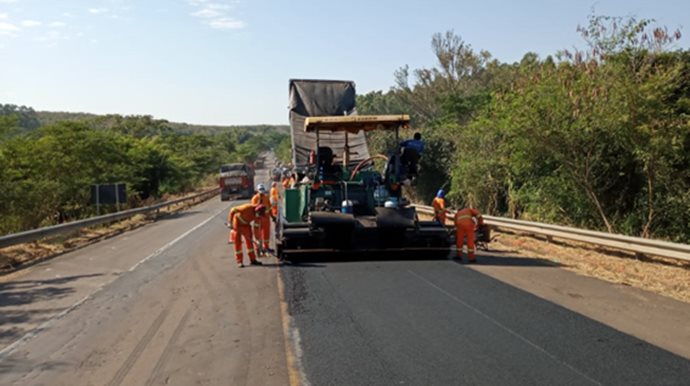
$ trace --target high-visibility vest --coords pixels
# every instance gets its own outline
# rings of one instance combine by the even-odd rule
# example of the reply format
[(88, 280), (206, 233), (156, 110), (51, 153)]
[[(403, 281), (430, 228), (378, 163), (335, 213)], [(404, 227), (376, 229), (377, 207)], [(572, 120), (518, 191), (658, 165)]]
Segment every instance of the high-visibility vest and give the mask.
[(471, 222), (473, 217), (477, 217), (479, 225), (483, 224), (483, 220), (479, 211), (475, 209), (471, 208), (465, 208), (457, 211), (455, 215), (455, 225), (464, 224), (468, 224), (468, 221)]
[(279, 191), (277, 187), (272, 187), (270, 191), (270, 200), (272, 205), (278, 205), (278, 204), (280, 200), (280, 196)]
[(267, 195), (262, 193), (258, 193), (253, 196), (251, 200), (251, 204), (256, 206), (260, 204), (264, 206), (264, 212), (265, 216), (269, 216), (270, 205), (270, 201)]
[(442, 198), (436, 197), (432, 202), (432, 206), (434, 210), (435, 215), (438, 215), (445, 212), (445, 200)]
[(234, 207), (230, 210), (228, 222), (232, 223), (233, 228), (236, 228), (242, 225), (248, 226), (257, 219), (255, 212), (255, 206), (250, 203)]

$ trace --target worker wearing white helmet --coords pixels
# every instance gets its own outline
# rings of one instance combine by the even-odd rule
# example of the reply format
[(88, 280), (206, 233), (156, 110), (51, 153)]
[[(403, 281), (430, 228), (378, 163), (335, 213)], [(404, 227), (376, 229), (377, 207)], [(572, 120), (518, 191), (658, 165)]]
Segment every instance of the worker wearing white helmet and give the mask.
[[(255, 223), (254, 233), (255, 239), (258, 245), (259, 256), (265, 256), (266, 251), (270, 250), (269, 240), (270, 242), (270, 221), (271, 215), (269, 210), (266, 210), (262, 215)], [(264, 184), (258, 184), (256, 188), (257, 192), (252, 198), (251, 203), (254, 205), (261, 205), (266, 208), (271, 208), (271, 203)]]

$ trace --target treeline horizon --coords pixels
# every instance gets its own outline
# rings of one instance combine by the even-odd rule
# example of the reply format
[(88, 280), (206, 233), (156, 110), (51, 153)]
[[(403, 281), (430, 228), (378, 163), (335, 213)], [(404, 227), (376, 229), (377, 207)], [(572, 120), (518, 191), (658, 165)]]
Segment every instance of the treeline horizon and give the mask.
[[(357, 107), (360, 114), (408, 113), (428, 144), (421, 161), (421, 176), (413, 192), (419, 200), (428, 202), (440, 187), (449, 191), (448, 198), (454, 206), (473, 205), (485, 213), (645, 237), (653, 237), (690, 244), (690, 51), (673, 48), (681, 36), (680, 31), (657, 25), (653, 20), (590, 15), (587, 25), (577, 27), (586, 48), (579, 50), (564, 50), (542, 58), (528, 51), (518, 63), (504, 63), (494, 59), (488, 51), (477, 50), (452, 31), (434, 34), (431, 46), (438, 63), (434, 67), (414, 69), (404, 66), (394, 73), (396, 85), (387, 91), (376, 91), (358, 96)], [(385, 151), (395, 145), (374, 134), (369, 137), (372, 150)]]
[(256, 158), (260, 153), (277, 147), (288, 137), (286, 128), (267, 125), (226, 127), (179, 124), (146, 116), (96, 115), (77, 113), (56, 113), (36, 112), (31, 107), (0, 104), (0, 235), (94, 216), (95, 208), (89, 204), (91, 184), (126, 183), (128, 192), (126, 207), (136, 207), (162, 198), (167, 195), (188, 192), (206, 183), (213, 183), (220, 167), (223, 163), (242, 162)]

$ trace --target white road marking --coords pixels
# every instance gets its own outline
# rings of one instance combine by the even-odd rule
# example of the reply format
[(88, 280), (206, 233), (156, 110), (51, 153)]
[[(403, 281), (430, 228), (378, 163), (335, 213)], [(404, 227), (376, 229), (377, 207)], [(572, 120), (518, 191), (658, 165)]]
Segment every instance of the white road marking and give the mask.
[(288, 310), (288, 301), (286, 295), (284, 283), (279, 269), (277, 272), (277, 281), (280, 303), (281, 319), (283, 330), (285, 348), (287, 365), (287, 369), (290, 386), (311, 386), (306, 376), (302, 362), (303, 351), (302, 353), (300, 334), (291, 317)]
[[(101, 291), (107, 285), (111, 283), (111, 281), (100, 286), (93, 292), (85, 296), (69, 307), (57, 314), (34, 329), (30, 331), (17, 340), (0, 351), (0, 362), (8, 356), (12, 354), (15, 350), (35, 337), (43, 331), (49, 328), (59, 320), (78, 307), (86, 301)], [(128, 272), (131, 272), (145, 262), (160, 254), (182, 239), (209, 222), (215, 218), (221, 213), (228, 209), (224, 208), (173, 240), (144, 258), (129, 269)]]
[(228, 209), (224, 207), (224, 209), (216, 213), (210, 217), (186, 232), (171, 241), (140, 261), (133, 265), (128, 271), (131, 272), (144, 263), (150, 259), (159, 255), (163, 252), (182, 239), (190, 234), (210, 221), (226, 210)]
[(408, 269), (408, 272), (444, 294), (456, 302), (466, 307), (489, 321), (498, 327), (544, 354), (556, 362), (561, 364), (592, 383), (598, 385), (602, 385), (601, 383), (591, 378), (579, 370), (567, 363), (561, 360), (542, 347), (531, 341), (498, 321), (443, 289), (422, 276)]

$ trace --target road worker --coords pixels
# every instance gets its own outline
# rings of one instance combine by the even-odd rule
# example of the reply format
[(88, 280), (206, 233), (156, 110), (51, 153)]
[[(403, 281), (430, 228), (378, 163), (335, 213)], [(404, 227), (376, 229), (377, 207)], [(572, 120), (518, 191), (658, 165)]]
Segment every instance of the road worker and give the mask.
[(289, 172), (284, 175), (282, 182), (282, 185), (284, 189), (289, 189), (293, 187), (295, 183), (295, 179), (292, 173), (290, 172)]
[(400, 143), (400, 153), (401, 173), (408, 179), (412, 179), (416, 177), (418, 173), (418, 162), (424, 150), (424, 143), (422, 139), (421, 133), (415, 133), (412, 139), (407, 140)]
[(257, 221), (257, 219), (264, 215), (266, 208), (262, 205), (253, 205), (249, 203), (232, 208), (229, 213), (227, 223), (233, 230), (231, 234), (233, 238), (235, 256), (238, 267), (244, 267), (243, 260), (242, 243), (242, 239), (244, 239), (247, 252), (251, 265), (262, 265), (261, 262), (257, 261), (254, 249), (252, 233), (252, 223)]
[(263, 256), (270, 248), (269, 241), (270, 243), (270, 213), (268, 209), (271, 208), (271, 203), (264, 184), (257, 184), (257, 193), (252, 197), (251, 202), (252, 205), (262, 205), (265, 209), (263, 215), (256, 219), (255, 223), (254, 234), (258, 249), (259, 256)]
[(278, 211), (280, 200), (281, 199), (277, 181), (271, 184), (270, 197), (271, 211), (271, 215), (275, 223), (278, 216)]
[[(467, 239), (468, 253), (468, 262), (472, 263), (476, 263), (475, 248), (475, 229), (476, 225), (483, 225), (483, 219), (479, 211), (473, 208), (469, 207), (458, 210), (455, 216), (454, 221), (456, 228), (456, 236), (457, 258), (462, 259), (462, 252), (465, 237)], [(476, 218), (477, 224), (474, 223)]]
[(436, 196), (432, 202), (432, 206), (434, 210), (434, 220), (445, 226), (446, 218), (445, 193), (443, 189), (439, 189)]

